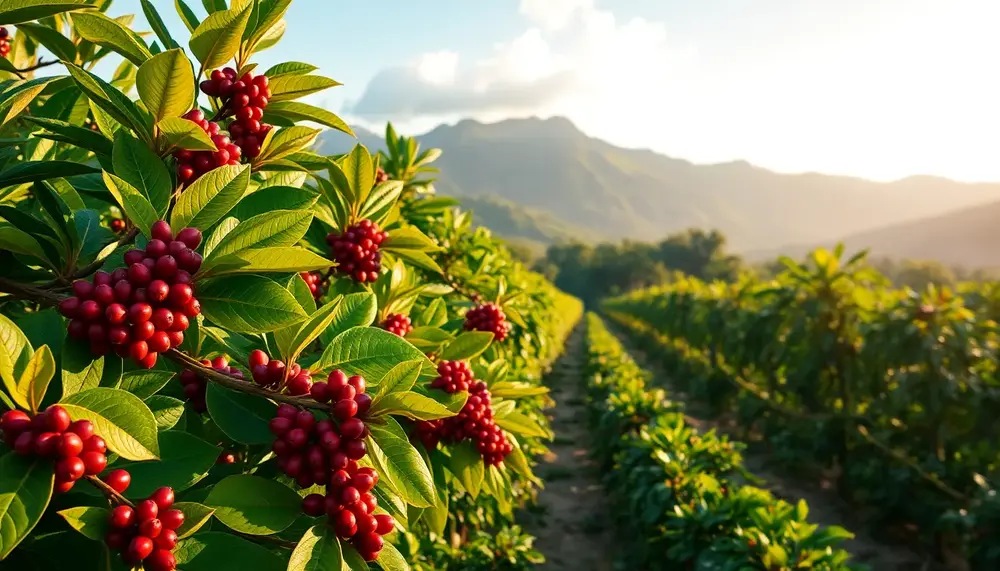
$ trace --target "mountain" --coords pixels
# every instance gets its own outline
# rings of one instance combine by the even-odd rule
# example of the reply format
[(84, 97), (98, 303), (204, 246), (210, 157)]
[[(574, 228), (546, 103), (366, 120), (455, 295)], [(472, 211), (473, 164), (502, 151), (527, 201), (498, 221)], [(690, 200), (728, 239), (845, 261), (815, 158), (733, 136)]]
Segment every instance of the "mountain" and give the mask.
[[(490, 124), (469, 120), (438, 127), (418, 138), (424, 147), (441, 147), (445, 152), (436, 164), (443, 170), (436, 187), (442, 194), (497, 200), (529, 209), (574, 228), (586, 229), (582, 236), (589, 241), (627, 239), (655, 240), (688, 227), (717, 228), (727, 236), (731, 250), (743, 252), (778, 248), (788, 244), (823, 243), (897, 224), (933, 216), (949, 211), (1000, 200), (1000, 184), (961, 183), (936, 177), (916, 176), (888, 183), (814, 173), (780, 174), (741, 161), (716, 164), (697, 164), (644, 150), (620, 148), (581, 133), (567, 118), (513, 119)], [(322, 152), (346, 152), (354, 140), (334, 131), (321, 136)], [(361, 131), (358, 138), (373, 150), (382, 147), (379, 136)]]
[[(937, 260), (948, 265), (969, 268), (1000, 268), (1000, 224), (1000, 202), (993, 202), (985, 205), (967, 208), (937, 216), (891, 225), (876, 230), (850, 235), (837, 241), (843, 242), (848, 254), (868, 248), (873, 258)], [(805, 244), (749, 253), (748, 258), (755, 260), (769, 260), (780, 254), (785, 254), (797, 259), (809, 251), (820, 246), (830, 249), (836, 242)]]

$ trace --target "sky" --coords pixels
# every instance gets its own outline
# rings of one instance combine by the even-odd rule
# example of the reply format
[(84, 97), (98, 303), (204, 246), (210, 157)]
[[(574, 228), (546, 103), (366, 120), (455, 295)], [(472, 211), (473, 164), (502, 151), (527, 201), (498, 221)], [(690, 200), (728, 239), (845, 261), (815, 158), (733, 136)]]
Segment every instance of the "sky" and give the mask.
[[(1000, 181), (1000, 0), (417, 0), (295, 0), (286, 17), (288, 29), (280, 44), (255, 56), (262, 69), (284, 60), (306, 61), (320, 67), (319, 72), (345, 85), (307, 99), (341, 115), (347, 122), (380, 132), (390, 119), (400, 132), (419, 134), (437, 125), (469, 117), (490, 122), (512, 117), (566, 115), (585, 133), (624, 147), (645, 148), (702, 164), (741, 160), (782, 172), (814, 171), (888, 180), (925, 173), (968, 181)], [(152, 0), (178, 39), (189, 36), (174, 11), (174, 0)], [(137, 13), (136, 27), (147, 30), (138, 0), (116, 0), (109, 14)], [(200, 0), (186, 0), (202, 16)]]

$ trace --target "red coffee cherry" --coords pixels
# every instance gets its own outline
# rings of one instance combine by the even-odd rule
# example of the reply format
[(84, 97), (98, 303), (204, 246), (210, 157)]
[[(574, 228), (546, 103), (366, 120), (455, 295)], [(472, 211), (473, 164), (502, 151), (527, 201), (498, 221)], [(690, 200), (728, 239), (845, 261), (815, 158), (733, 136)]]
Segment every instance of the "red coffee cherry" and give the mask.
[(481, 305), (469, 310), (466, 315), (464, 325), (464, 330), (472, 330), (488, 332), (493, 332), (495, 340), (499, 342), (504, 340), (509, 332), (511, 326), (506, 320), (506, 316), (502, 308), (498, 305), (492, 302)]
[(327, 236), (327, 243), (331, 246), (332, 256), (338, 264), (336, 272), (341, 275), (350, 276), (354, 281), (363, 283), (377, 281), (381, 267), (381, 253), (378, 247), (389, 238), (388, 234), (380, 229), (378, 225), (370, 220), (365, 219), (349, 227), (341, 234), (332, 233)]
[(411, 320), (408, 316), (400, 314), (389, 314), (380, 327), (400, 337), (405, 337), (413, 328)]

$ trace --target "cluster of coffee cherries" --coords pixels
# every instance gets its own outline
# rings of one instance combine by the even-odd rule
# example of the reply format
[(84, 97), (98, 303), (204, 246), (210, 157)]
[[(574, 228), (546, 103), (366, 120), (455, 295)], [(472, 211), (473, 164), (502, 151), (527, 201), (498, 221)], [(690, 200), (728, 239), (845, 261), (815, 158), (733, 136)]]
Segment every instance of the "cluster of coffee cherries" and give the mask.
[(162, 487), (155, 491), (147, 499), (137, 503), (134, 508), (128, 505), (119, 505), (112, 510), (109, 519), (109, 530), (105, 536), (105, 543), (111, 550), (119, 552), (123, 561), (128, 565), (134, 567), (141, 565), (145, 571), (173, 571), (176, 567), (176, 560), (172, 552), (178, 541), (176, 530), (183, 525), (185, 517), (182, 511), (172, 508), (174, 501), (174, 493), (171, 487)]
[(109, 223), (109, 228), (113, 233), (117, 234), (121, 234), (126, 228), (126, 224), (124, 220), (120, 218), (112, 218)]
[(339, 274), (352, 277), (355, 281), (363, 283), (377, 281), (380, 272), (382, 255), (379, 248), (389, 237), (388, 233), (380, 229), (378, 225), (369, 219), (365, 219), (349, 227), (342, 234), (332, 233), (327, 236), (327, 241), (332, 249), (332, 256), (338, 264), (336, 269)]
[(494, 340), (499, 342), (504, 340), (509, 332), (511, 327), (502, 308), (496, 303), (489, 302), (471, 309), (466, 313), (464, 325), (464, 330), (471, 330), (489, 332), (494, 333)]
[(305, 282), (314, 298), (318, 301), (324, 292), (323, 283), (322, 285), (323, 277), (320, 272), (303, 272), (299, 275)]
[(229, 136), (222, 132), (219, 124), (207, 120), (203, 112), (199, 109), (192, 109), (182, 117), (195, 123), (209, 135), (216, 147), (217, 151), (202, 151), (178, 150), (173, 155), (176, 161), (178, 180), (185, 186), (189, 185), (206, 173), (218, 167), (229, 165), (239, 165), (242, 153), (241, 148), (232, 142)]
[(55, 490), (58, 494), (71, 490), (77, 481), (87, 475), (96, 475), (105, 469), (107, 462), (105, 440), (94, 434), (94, 425), (88, 420), (72, 421), (67, 411), (61, 406), (53, 405), (33, 417), (20, 410), (8, 410), (0, 419), (0, 425), (5, 443), (19, 455), (54, 459)]
[(463, 362), (445, 361), (438, 364), (438, 377), (431, 383), (431, 387), (450, 393), (455, 393), (468, 390), (469, 396), (465, 405), (458, 415), (449, 418), (418, 422), (415, 426), (415, 435), (427, 449), (433, 449), (440, 443), (453, 444), (466, 440), (472, 441), (487, 465), (498, 466), (512, 450), (512, 446), (499, 426), (495, 424), (490, 393), (484, 381), (476, 381), (467, 363)]
[(79, 280), (73, 283), (73, 296), (62, 301), (59, 306), (60, 312), (71, 320), (68, 327), (69, 336), (81, 340), (89, 340), (91, 352), (97, 356), (106, 354), (113, 348), (119, 356), (131, 358), (144, 368), (151, 368), (156, 364), (157, 355), (181, 344), (190, 321), (201, 312), (200, 304), (194, 295), (192, 276), (201, 267), (202, 259), (194, 250), (202, 240), (201, 232), (194, 228), (184, 228), (174, 236), (169, 225), (161, 220), (152, 225), (151, 238), (144, 250), (133, 249), (125, 253), (124, 259), (128, 267), (115, 269), (111, 274), (101, 271), (96, 272), (91, 281)]
[(378, 476), (375, 470), (369, 467), (359, 467), (355, 461), (349, 461), (345, 469), (334, 472), (327, 483), (326, 495), (310, 494), (303, 499), (302, 511), (313, 518), (326, 515), (331, 526), (339, 537), (349, 540), (367, 562), (376, 560), (384, 544), (382, 537), (393, 531), (395, 526), (393, 518), (386, 514), (374, 514), (378, 502), (372, 491), (378, 481)]
[[(179, 381), (183, 387), (183, 391), (195, 411), (203, 414), (207, 409), (206, 399), (207, 381), (190, 369), (185, 369), (178, 376)], [(242, 371), (234, 367), (229, 366), (226, 357), (219, 356), (212, 360), (201, 360), (202, 365), (212, 368), (218, 372), (243, 380), (244, 376)]]
[(386, 330), (400, 337), (404, 337), (413, 330), (413, 326), (409, 316), (401, 314), (389, 314), (382, 323), (381, 327)]
[(229, 127), (229, 131), (236, 145), (240, 147), (247, 158), (253, 159), (259, 156), (265, 136), (272, 127), (260, 122), (271, 96), (268, 78), (264, 75), (255, 76), (248, 72), (238, 78), (236, 69), (229, 67), (213, 71), (209, 79), (201, 82), (201, 90), (207, 95), (221, 99), (226, 112), (236, 117)]
[(249, 356), (249, 367), (254, 382), (263, 387), (280, 391), (283, 380), (285, 391), (292, 396), (302, 396), (310, 393), (313, 386), (311, 371), (302, 369), (300, 365), (294, 364), (289, 367), (282, 360), (272, 359), (263, 351), (254, 349)]
[(9, 32), (6, 27), (0, 27), (0, 57), (7, 57), (10, 51), (10, 36)]

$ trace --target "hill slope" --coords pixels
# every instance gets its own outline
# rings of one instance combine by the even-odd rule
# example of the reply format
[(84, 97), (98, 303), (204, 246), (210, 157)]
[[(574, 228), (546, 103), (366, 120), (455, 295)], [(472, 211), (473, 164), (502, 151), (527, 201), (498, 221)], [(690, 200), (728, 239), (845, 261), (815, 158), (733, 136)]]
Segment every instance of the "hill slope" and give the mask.
[[(937, 216), (896, 224), (871, 231), (851, 235), (841, 239), (848, 253), (869, 248), (873, 257), (886, 257), (894, 259), (919, 259), (936, 260), (949, 265), (971, 268), (1000, 268), (1000, 224), (1000, 201), (988, 204), (964, 209)], [(834, 240), (828, 243), (788, 246), (778, 249), (754, 252), (748, 255), (752, 259), (766, 260), (780, 254), (798, 257), (818, 246), (830, 248), (834, 245)]]
[[(587, 229), (590, 240), (627, 238), (653, 240), (689, 227), (717, 228), (724, 232), (735, 251), (771, 249), (790, 244), (821, 243), (893, 224), (933, 216), (945, 211), (1000, 200), (1000, 184), (967, 184), (934, 177), (912, 177), (887, 184), (857, 178), (816, 174), (780, 174), (742, 162), (700, 165), (643, 150), (623, 149), (585, 135), (565, 118), (540, 119), (511, 119), (489, 125), (466, 119), (453, 126), (443, 125), (418, 138), (424, 146), (440, 147), (445, 151), (438, 164), (446, 174), (438, 181), (439, 191), (448, 195), (497, 198), (545, 213), (574, 227)], [(323, 152), (345, 152), (353, 141), (339, 133), (327, 132), (321, 137)], [(378, 136), (363, 132), (358, 137), (371, 148), (381, 147)]]

